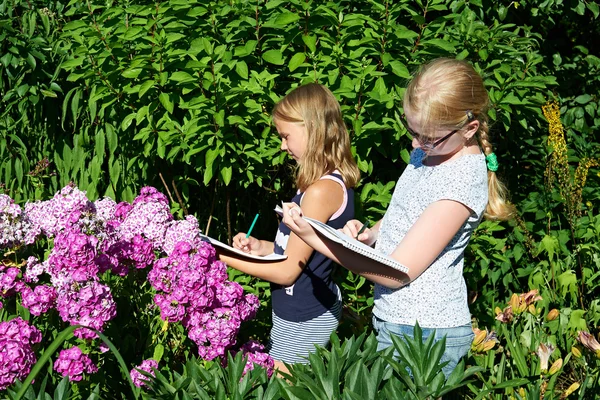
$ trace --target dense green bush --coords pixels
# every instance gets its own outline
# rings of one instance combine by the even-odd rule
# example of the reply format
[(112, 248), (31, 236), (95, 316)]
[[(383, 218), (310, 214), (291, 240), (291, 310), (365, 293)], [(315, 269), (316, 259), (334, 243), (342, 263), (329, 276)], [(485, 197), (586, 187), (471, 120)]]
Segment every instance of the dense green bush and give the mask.
[[(47, 197), (72, 180), (92, 198), (106, 196), (131, 201), (141, 186), (154, 185), (171, 197), (173, 213), (195, 213), (206, 232), (225, 239), (248, 225), (250, 217), (261, 210), (258, 233), (268, 238), (277, 223), (271, 207), (294, 192), (289, 161), (278, 149), (279, 143), (268, 117), (273, 104), (295, 85), (315, 80), (329, 86), (341, 103), (363, 179), (357, 191), (360, 218), (378, 219), (384, 211), (410, 151), (409, 137), (399, 121), (403, 91), (412, 71), (425, 61), (442, 55), (470, 60), (484, 77), (492, 103), (493, 136), (501, 164), (500, 170), (520, 215), (511, 223), (482, 222), (467, 252), (466, 279), (472, 295), (471, 309), (479, 326), (502, 331), (493, 309), (505, 306), (511, 295), (537, 288), (545, 301), (538, 319), (554, 308), (560, 309), (560, 325), (535, 340), (526, 339), (531, 327), (507, 330), (500, 340), (520, 340), (526, 355), (535, 354), (537, 344), (548, 339), (559, 346), (564, 358), (579, 330), (597, 332), (600, 310), (597, 276), (600, 265), (600, 230), (598, 176), (600, 109), (600, 57), (593, 41), (600, 31), (598, 3), (575, 0), (517, 1), (334, 1), (235, 1), (175, 0), (160, 2), (137, 0), (78, 1), (0, 0), (0, 183), (2, 190), (20, 202)], [(367, 330), (372, 299), (369, 282), (343, 271), (337, 271), (345, 292), (346, 318), (339, 334), (346, 336)], [(502, 381), (503, 376), (530, 378), (530, 373), (501, 348), (485, 356), (488, 373), (481, 382)], [(598, 366), (593, 363), (578, 364), (572, 358), (553, 387), (559, 394), (574, 382), (588, 382), (588, 390), (597, 390)], [(548, 100), (558, 100), (565, 134), (563, 142), (549, 136), (549, 124), (541, 109)], [(268, 302), (268, 286), (233, 272), (231, 276)], [(268, 323), (268, 311), (244, 334), (255, 337)]]

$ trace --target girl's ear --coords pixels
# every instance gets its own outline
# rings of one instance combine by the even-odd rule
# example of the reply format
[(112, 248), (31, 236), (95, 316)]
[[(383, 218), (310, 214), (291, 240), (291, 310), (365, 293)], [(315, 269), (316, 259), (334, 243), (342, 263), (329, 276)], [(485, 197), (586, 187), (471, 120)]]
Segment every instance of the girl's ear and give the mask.
[(464, 136), (466, 140), (470, 140), (477, 132), (480, 126), (480, 121), (476, 120), (471, 122), (466, 126), (466, 133), (465, 131)]

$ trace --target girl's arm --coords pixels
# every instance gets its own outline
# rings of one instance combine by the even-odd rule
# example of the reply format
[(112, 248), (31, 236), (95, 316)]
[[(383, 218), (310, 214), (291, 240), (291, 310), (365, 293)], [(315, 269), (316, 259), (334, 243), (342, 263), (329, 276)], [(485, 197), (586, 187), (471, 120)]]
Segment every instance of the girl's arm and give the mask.
[[(305, 242), (292, 232), (289, 237), (285, 253), (288, 259), (277, 262), (257, 262), (239, 258), (233, 253), (222, 252), (220, 248), (216, 250), (219, 259), (231, 267), (255, 277), (285, 286), (291, 286), (297, 279), (306, 265), (313, 251)], [(325, 223), (339, 208), (343, 201), (343, 192), (339, 183), (329, 180), (320, 180), (310, 186), (305, 193), (302, 201), (302, 205), (304, 214)]]
[(299, 213), (288, 205), (284, 205), (284, 222), (308, 244), (316, 250), (353, 272), (357, 273), (376, 283), (395, 289), (408, 284), (426, 270), (436, 259), (464, 224), (472, 212), (468, 207), (458, 202), (450, 200), (442, 200), (431, 204), (418, 219), (395, 249), (390, 256), (409, 268), (408, 274), (403, 273), (369, 258), (356, 253), (340, 245), (323, 238), (305, 221), (300, 217)]

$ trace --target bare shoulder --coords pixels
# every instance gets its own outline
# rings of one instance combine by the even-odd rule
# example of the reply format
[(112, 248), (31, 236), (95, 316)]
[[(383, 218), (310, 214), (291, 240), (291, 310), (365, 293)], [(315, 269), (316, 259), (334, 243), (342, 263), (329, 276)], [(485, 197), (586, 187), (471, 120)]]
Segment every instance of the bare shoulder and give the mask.
[(301, 206), (303, 211), (308, 216), (314, 215), (321, 219), (327, 220), (332, 215), (341, 207), (344, 199), (344, 193), (340, 184), (334, 181), (327, 179), (323, 179), (314, 183), (306, 190), (302, 200)]
[(321, 179), (312, 184), (308, 188), (305, 192), (305, 197), (308, 196), (312, 198), (319, 198), (324, 197), (330, 200), (339, 197), (341, 200), (343, 197), (343, 191), (342, 186), (338, 183), (330, 179)]

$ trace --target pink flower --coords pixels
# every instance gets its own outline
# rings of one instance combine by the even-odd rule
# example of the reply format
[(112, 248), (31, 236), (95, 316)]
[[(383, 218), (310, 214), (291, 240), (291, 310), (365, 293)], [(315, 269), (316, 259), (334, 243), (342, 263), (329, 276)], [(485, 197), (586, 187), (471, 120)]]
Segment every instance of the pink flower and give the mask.
[(266, 369), (269, 377), (273, 374), (274, 370), (274, 361), (272, 357), (266, 352), (264, 346), (258, 342), (253, 340), (252, 339), (240, 348), (244, 356), (247, 356), (247, 362), (243, 372), (243, 376), (249, 371), (254, 369), (255, 365), (259, 366)]
[(133, 382), (137, 387), (147, 386), (146, 383), (150, 378), (138, 370), (144, 371), (154, 377), (156, 372), (153, 370), (158, 368), (158, 362), (152, 359), (146, 359), (141, 364), (130, 371), (130, 375)]
[(63, 350), (59, 353), (59, 357), (54, 364), (54, 370), (58, 372), (63, 376), (69, 377), (69, 380), (73, 382), (81, 381), (83, 377), (83, 373), (91, 374), (97, 372), (98, 368), (93, 363), (91, 359), (88, 355), (83, 353), (79, 347), (71, 347), (73, 348)]
[(20, 318), (15, 318), (9, 321), (0, 322), (0, 390), (4, 390), (15, 382), (16, 379), (23, 380), (29, 373), (36, 360), (31, 345), (41, 341), (41, 332), (36, 328)]

